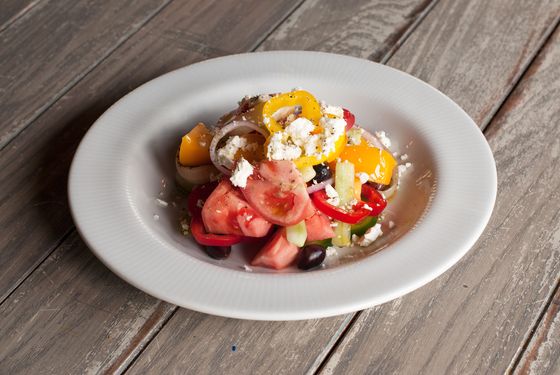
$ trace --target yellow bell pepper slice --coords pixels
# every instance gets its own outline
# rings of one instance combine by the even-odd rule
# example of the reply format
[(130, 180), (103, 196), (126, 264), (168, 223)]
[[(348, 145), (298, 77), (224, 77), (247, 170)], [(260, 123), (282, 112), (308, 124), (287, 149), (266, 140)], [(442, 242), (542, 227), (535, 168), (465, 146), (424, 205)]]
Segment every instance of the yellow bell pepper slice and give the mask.
[(269, 131), (271, 132), (279, 131), (283, 129), (282, 125), (278, 121), (273, 118), (275, 112), (284, 107), (302, 106), (301, 118), (302, 117), (306, 118), (317, 125), (322, 115), (320, 105), (313, 95), (306, 91), (302, 90), (298, 90), (275, 96), (268, 100), (264, 105), (262, 109), (263, 118), (263, 122)]
[(341, 160), (348, 160), (354, 164), (356, 173), (362, 172), (367, 173), (370, 177), (370, 181), (386, 185), (390, 183), (394, 168), (396, 167), (397, 163), (391, 153), (381, 149), (369, 145), (366, 141), (363, 140), (359, 145), (354, 145), (346, 146), (339, 156)]
[(212, 163), (211, 162), (209, 151), (209, 147), (212, 140), (213, 136), (203, 123), (198, 123), (189, 133), (183, 136), (179, 150), (179, 162), (181, 165), (190, 167), (203, 165)]

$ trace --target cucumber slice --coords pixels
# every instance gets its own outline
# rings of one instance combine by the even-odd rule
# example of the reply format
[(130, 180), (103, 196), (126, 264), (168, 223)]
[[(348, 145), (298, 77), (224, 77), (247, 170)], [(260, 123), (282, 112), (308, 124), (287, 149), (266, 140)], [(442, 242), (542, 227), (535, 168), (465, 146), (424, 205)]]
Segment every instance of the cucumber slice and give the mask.
[[(355, 171), (353, 163), (346, 161), (338, 161), (336, 166), (335, 177), (335, 187), (340, 199), (340, 205), (346, 204), (354, 199), (354, 187)], [(335, 236), (333, 239), (333, 244), (340, 247), (349, 246), (351, 245), (351, 224), (339, 222), (335, 229)]]
[(377, 217), (372, 216), (368, 216), (359, 222), (355, 224), (351, 225), (351, 234), (354, 234), (358, 236), (363, 236), (368, 229), (374, 226), (377, 222)]
[(307, 167), (303, 167), (300, 171), (305, 182), (309, 182), (310, 181), (316, 176), (316, 172), (313, 167), (314, 166), (305, 166)]
[(307, 233), (305, 221), (303, 220), (297, 224), (290, 226), (286, 227), (286, 236), (288, 241), (293, 244), (299, 247), (305, 246), (304, 245), (307, 237)]

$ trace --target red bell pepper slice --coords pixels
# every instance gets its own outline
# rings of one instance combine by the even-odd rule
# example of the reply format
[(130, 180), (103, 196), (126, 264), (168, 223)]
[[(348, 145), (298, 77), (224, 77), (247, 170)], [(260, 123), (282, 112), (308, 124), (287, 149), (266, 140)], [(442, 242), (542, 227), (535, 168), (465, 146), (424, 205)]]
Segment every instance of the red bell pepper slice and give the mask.
[(362, 198), (368, 206), (373, 209), (369, 212), (369, 216), (377, 216), (386, 208), (387, 202), (383, 196), (374, 188), (367, 184), (363, 184), (361, 192)]
[(351, 129), (355, 123), (355, 117), (353, 113), (352, 113), (348, 110), (344, 108), (343, 109), (343, 119), (345, 120), (347, 124), (345, 130), (347, 131)]
[(350, 224), (356, 224), (370, 214), (369, 210), (363, 208), (364, 203), (360, 201), (351, 208), (353, 210), (347, 211), (328, 203), (328, 197), (324, 189), (311, 194), (311, 198), (316, 208), (328, 216), (339, 221)]
[(218, 234), (206, 233), (201, 216), (194, 214), (191, 219), (191, 232), (196, 242), (202, 245), (211, 246), (231, 246), (238, 243), (242, 241), (244, 237), (239, 235), (234, 235), (230, 234), (226, 235)]

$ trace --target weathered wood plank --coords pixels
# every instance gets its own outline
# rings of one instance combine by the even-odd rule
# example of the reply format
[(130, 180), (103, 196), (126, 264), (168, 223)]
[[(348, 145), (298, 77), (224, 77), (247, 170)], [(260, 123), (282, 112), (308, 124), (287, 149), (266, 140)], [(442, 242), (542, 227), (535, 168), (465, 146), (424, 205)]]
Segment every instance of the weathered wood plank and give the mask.
[(471, 1), (440, 1), (422, 24), (391, 59), (388, 65), (405, 71), (429, 83), (443, 92), (459, 104), (484, 129), (487, 124), (520, 77), (544, 40), (550, 33), (560, 13), (560, 3), (556, 0), (534, 2), (503, 0), (488, 1), (475, 0)]
[(6, 28), (16, 20), (36, 5), (40, 0), (3, 0), (0, 4), (0, 32)]
[(308, 320), (292, 322), (269, 322), (227, 319), (193, 312), (180, 308), (127, 372), (134, 374), (139, 373), (248, 374), (294, 374), (311, 373), (316, 367), (316, 357), (322, 358), (334, 343), (333, 337), (338, 337), (342, 329), (348, 324), (349, 316), (341, 316), (319, 320)]
[(171, 0), (151, 0), (110, 2), (94, 0), (83, 0), (79, 1), (46, 1), (38, 3), (32, 11), (25, 14), (3, 32), (0, 41), (0, 139), (0, 149), (4, 146), (40, 113), (54, 102), (67, 90), (166, 5)]
[(548, 374), (552, 375), (560, 373), (560, 288), (558, 288), (553, 298), (527, 348), (523, 354), (519, 363), (515, 369), (514, 374), (518, 375), (533, 374)]
[(53, 374), (70, 373), (92, 373), (102, 372), (112, 367), (117, 358), (127, 364), (135, 354), (129, 351), (128, 343), (133, 342), (140, 348), (156, 329), (155, 320), (162, 321), (173, 311), (173, 306), (157, 300), (130, 286), (104, 267), (85, 246), (78, 235), (74, 233), (63, 246), (59, 247), (25, 282), (24, 287), (19, 290), (5, 303), (0, 306), (1, 325), (0, 330), (0, 365), (3, 373), (49, 373)]
[[(241, 16), (251, 17), (260, 21), (253, 23), (254, 29), (246, 28), (237, 32), (237, 42), (229, 42), (229, 52), (238, 52), (253, 45), (261, 36), (264, 26), (273, 27), (284, 12), (291, 11), (287, 3), (264, 7), (245, 2), (245, 7), (239, 7), (237, 2), (231, 2), (229, 7), (217, 1), (205, 3), (199, 14), (194, 11), (199, 1), (174, 2), (151, 22), (139, 35), (135, 36), (90, 75), (52, 106), (49, 111), (0, 152), (0, 225), (3, 229), (3, 234), (0, 238), (0, 296), (6, 296), (52, 250), (72, 227), (72, 221), (68, 209), (66, 194), (67, 173), (75, 148), (90, 125), (116, 100), (137, 86), (158, 75), (201, 59), (227, 53), (218, 49), (225, 46), (220, 36), (220, 29), (235, 25)], [(189, 38), (206, 39), (211, 48)], [(221, 23), (213, 20), (219, 13), (222, 18)], [(202, 25), (208, 25), (206, 33)]]
[[(92, 122), (113, 102), (120, 96), (149, 79), (172, 69), (206, 57), (224, 53), (221, 49), (227, 47), (229, 52), (235, 52), (256, 46), (250, 40), (260, 36), (247, 28), (243, 35), (238, 32), (236, 39), (227, 46), (219, 39), (220, 30), (202, 32), (200, 24), (209, 24), (208, 18), (216, 15), (209, 9), (198, 15), (184, 15), (193, 10), (192, 5), (177, 1), (168, 7), (81, 82), (58, 101), (42, 116), (26, 129), (3, 151), (0, 160), (1, 191), (6, 193), (1, 201), (2, 225), (9, 229), (0, 256), (4, 256), (0, 264), (10, 264), (3, 276), (3, 284), (5, 292), (12, 290), (27, 273), (60, 241), (71, 226), (66, 204), (65, 189), (67, 170), (76, 145)], [(299, 365), (316, 368), (335, 341), (328, 341), (332, 335), (336, 338), (347, 322), (348, 316), (309, 323), (305, 327), (324, 324), (324, 334), (314, 335), (309, 342), (302, 338), (300, 342), (304, 347), (288, 345), (290, 356), (301, 359), (309, 354), (309, 362), (302, 361)], [(275, 26), (275, 20), (281, 19), (281, 11), (291, 10), (285, 3), (275, 8), (248, 7), (239, 10), (246, 17), (260, 20), (264, 25)], [(251, 325), (238, 326), (235, 320), (222, 320), (240, 337), (252, 330)], [(282, 331), (284, 335), (296, 334), (302, 328), (301, 324), (284, 325)], [(228, 29), (228, 22), (236, 23), (241, 16), (222, 10), (228, 17), (219, 26)], [(193, 320), (212, 322), (213, 318), (185, 310), (182, 314), (193, 314)], [(243, 344), (246, 351), (259, 346), (263, 341)], [(265, 14), (247, 13), (247, 9), (268, 10)], [(138, 349), (137, 345), (129, 343), (130, 352)], [(207, 36), (213, 32), (216, 40), (209, 40)], [(223, 8), (223, 3), (214, 2), (214, 6)], [(28, 288), (25, 282), (17, 292)], [(66, 285), (70, 290), (64, 293), (72, 293), (73, 285)], [(217, 341), (212, 344), (218, 348), (222, 342)], [(29, 158), (31, 150), (37, 157)], [(28, 231), (32, 221), (34, 230)], [(304, 349), (308, 345), (314, 353)], [(255, 29), (262, 33), (261, 25)], [(186, 23), (184, 17), (192, 17)], [(20, 350), (31, 350), (29, 346)]]
[(414, 24), (426, 14), (436, 2), (432, 0), (407, 0), (396, 2), (361, 0), (344, 1), (336, 0), (308, 0), (300, 7), (272, 34), (263, 43), (258, 50), (315, 50), (342, 54), (365, 58), (376, 61), (382, 60), (401, 38), (413, 29)]
[(322, 373), (402, 373), (435, 374), (497, 373), (505, 371), (548, 300), (560, 275), (560, 175), (558, 171), (560, 160), (560, 107), (557, 100), (560, 94), (560, 29), (552, 39), (491, 123), (487, 136), (497, 163), (499, 186), (494, 214), (483, 236), (465, 258), (444, 275), (425, 287), (392, 302), (363, 312), (324, 367)]

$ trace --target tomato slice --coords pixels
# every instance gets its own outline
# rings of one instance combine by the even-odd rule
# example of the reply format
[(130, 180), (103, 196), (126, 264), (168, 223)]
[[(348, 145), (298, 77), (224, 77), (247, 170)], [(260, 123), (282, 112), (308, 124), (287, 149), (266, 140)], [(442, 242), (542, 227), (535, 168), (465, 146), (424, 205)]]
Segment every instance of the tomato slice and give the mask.
[(351, 129), (354, 126), (355, 122), (355, 115), (348, 110), (344, 108), (343, 109), (343, 118), (346, 122), (347, 124), (345, 130), (347, 131)]
[(211, 246), (230, 246), (239, 243), (243, 240), (243, 236), (230, 234), (226, 235), (212, 234), (205, 231), (201, 216), (198, 214), (193, 214), (191, 221), (191, 232), (196, 242), (202, 245)]
[(232, 234), (249, 236), (254, 237), (261, 237), (266, 235), (270, 229), (272, 224), (265, 219), (257, 211), (253, 209), (245, 199), (239, 189), (235, 188), (228, 179), (223, 179), (206, 200), (204, 203), (201, 214), (206, 231), (211, 233), (220, 234)]
[(374, 188), (367, 184), (364, 184), (361, 191), (362, 197), (368, 205), (368, 206), (372, 208), (368, 216), (377, 216), (384, 210), (387, 205), (387, 202), (383, 196)]
[(292, 162), (283, 160), (285, 161), (263, 161), (256, 167), (254, 172), (247, 181), (246, 188), (240, 189), (250, 206), (271, 223), (283, 226), (293, 225), (305, 219), (308, 214), (309, 195), (306, 190), (306, 186), (302, 178), (300, 173)]
[(359, 202), (353, 206), (351, 211), (347, 211), (328, 203), (328, 197), (325, 190), (315, 192), (310, 196), (316, 208), (328, 216), (334, 219), (345, 223), (352, 224), (357, 223), (369, 215), (370, 211), (364, 208), (364, 202)]

